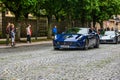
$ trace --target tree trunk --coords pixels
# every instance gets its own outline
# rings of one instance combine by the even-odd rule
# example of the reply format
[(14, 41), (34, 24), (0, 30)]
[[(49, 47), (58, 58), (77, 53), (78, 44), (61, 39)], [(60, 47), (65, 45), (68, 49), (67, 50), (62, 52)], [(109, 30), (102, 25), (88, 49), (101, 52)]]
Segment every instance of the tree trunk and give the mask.
[(96, 17), (97, 16), (93, 15), (93, 26), (95, 29), (96, 21)]
[[(3, 34), (5, 31), (3, 27), (4, 26), (5, 26), (5, 22), (4, 24), (5, 18), (5, 12), (3, 10), (1, 14), (2, 14), (2, 20), (1, 18), (2, 22), (1, 20), (2, 24), (1, 22), (2, 30), (1, 30)], [(6, 28), (7, 27), (5, 27), (5, 28)]]
[(19, 41), (20, 41), (20, 34), (21, 32), (20, 27), (21, 29), (19, 21), (16, 21), (15, 25), (16, 27), (15, 26), (16, 30), (16, 40)]
[(70, 13), (68, 16), (68, 28), (72, 28), (72, 21)]
[(38, 32), (38, 23), (39, 19), (38, 17), (36, 21), (35, 32), (35, 40), (37, 40), (38, 34), (37, 36)]
[(47, 33), (47, 37), (48, 39), (52, 39), (52, 29), (51, 25), (52, 21), (52, 15), (49, 15), (48, 18), (48, 26), (47, 31), (48, 29)]
[(88, 21), (88, 27), (91, 27), (91, 21)]
[(17, 14), (15, 14), (15, 20), (16, 24), (15, 22), (16, 34), (16, 38), (14, 38), (18, 41), (20, 41), (20, 32), (21, 34), (20, 27), (21, 29), (19, 18), (18, 19), (19, 15)]
[(82, 15), (81, 19), (81, 23), (82, 27), (85, 27), (86, 26), (85, 23), (86, 25), (85, 16), (84, 10), (83, 10), (82, 14), (81, 17)]
[(96, 21), (96, 14), (95, 16), (96, 11), (94, 10), (92, 10), (92, 16), (93, 24), (92, 25), (95, 29)]
[(100, 28), (103, 28), (103, 21), (100, 21), (99, 24), (100, 24)]
[(28, 14), (30, 13), (27, 13), (23, 16), (27, 19), (28, 19)]

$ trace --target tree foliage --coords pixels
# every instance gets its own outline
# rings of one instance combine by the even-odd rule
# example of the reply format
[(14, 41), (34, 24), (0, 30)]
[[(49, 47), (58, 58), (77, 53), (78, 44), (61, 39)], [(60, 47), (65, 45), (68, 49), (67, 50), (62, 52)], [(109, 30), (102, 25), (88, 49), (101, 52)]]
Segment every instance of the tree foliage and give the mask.
[(51, 33), (51, 26), (53, 14), (58, 22), (60, 20), (58, 19), (67, 20), (68, 22), (68, 26), (70, 26), (72, 22), (72, 21), (76, 20), (76, 19), (80, 21), (82, 26), (85, 26), (86, 22), (87, 23), (93, 22), (93, 26), (95, 26), (95, 23), (98, 22), (99, 22), (101, 25), (104, 20), (108, 20), (112, 15), (116, 15), (120, 14), (120, 0), (2, 0), (2, 1), (9, 10), (15, 14), (16, 18), (16, 19), (22, 16), (28, 17), (26, 16), (30, 13), (33, 13), (35, 16), (40, 17), (40, 15), (46, 15), (48, 19), (48, 37), (50, 37)]
[(37, 3), (37, 0), (2, 0), (3, 4), (5, 5), (6, 9), (10, 10), (13, 14), (14, 12), (16, 22), (15, 25), (17, 28), (18, 29), (16, 39), (17, 37), (18, 42), (20, 39), (20, 32), (21, 34), (20, 29), (19, 21), (21, 18), (22, 17), (28, 18), (28, 14), (32, 12), (34, 10)]
[(37, 3), (37, 0), (2, 0), (3, 4), (5, 4), (6, 8), (10, 10), (10, 11), (14, 13), (17, 20), (22, 16), (28, 17), (26, 16), (34, 10)]

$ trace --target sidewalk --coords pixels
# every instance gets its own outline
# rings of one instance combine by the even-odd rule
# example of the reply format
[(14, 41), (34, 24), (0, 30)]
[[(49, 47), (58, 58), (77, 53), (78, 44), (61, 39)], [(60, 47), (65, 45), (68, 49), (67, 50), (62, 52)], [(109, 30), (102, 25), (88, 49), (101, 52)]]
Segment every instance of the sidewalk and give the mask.
[[(41, 44), (52, 43), (52, 40), (47, 40), (49, 41), (41, 41), (29, 43), (25, 43), (19, 42), (21, 43), (16, 43), (15, 47), (26, 46), (36, 45)], [(1, 44), (0, 46), (0, 50), (2, 48), (10, 48), (11, 47), (10, 43), (7, 47), (6, 44)], [(38, 37), (38, 39), (46, 39), (46, 37)], [(7, 39), (0, 39), (0, 41), (5, 41)], [(21, 40), (25, 40), (27, 38), (21, 38)], [(36, 38), (31, 38), (34, 39)]]

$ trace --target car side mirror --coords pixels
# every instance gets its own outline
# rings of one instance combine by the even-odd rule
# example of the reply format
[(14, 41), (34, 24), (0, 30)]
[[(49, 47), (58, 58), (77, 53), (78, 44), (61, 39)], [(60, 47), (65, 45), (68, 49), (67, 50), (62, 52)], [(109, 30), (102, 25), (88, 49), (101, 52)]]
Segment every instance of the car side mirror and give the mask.
[(118, 33), (115, 34), (118, 36), (120, 36), (120, 34)]

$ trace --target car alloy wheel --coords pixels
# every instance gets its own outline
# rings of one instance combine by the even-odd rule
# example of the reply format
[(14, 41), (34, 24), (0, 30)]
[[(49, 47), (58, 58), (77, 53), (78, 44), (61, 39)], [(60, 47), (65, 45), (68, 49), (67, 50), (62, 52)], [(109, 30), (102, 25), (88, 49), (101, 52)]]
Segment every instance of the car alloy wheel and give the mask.
[(54, 50), (59, 50), (59, 48), (55, 48), (54, 46)]
[(99, 39), (96, 39), (96, 46), (95, 44), (94, 48), (99, 48)]
[(85, 40), (84, 50), (87, 50), (88, 48), (88, 43), (89, 45), (88, 39)]
[(115, 39), (117, 40), (115, 40), (116, 42), (114, 43), (118, 44), (118, 38), (117, 35)]

